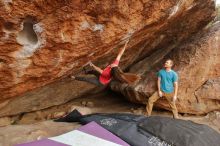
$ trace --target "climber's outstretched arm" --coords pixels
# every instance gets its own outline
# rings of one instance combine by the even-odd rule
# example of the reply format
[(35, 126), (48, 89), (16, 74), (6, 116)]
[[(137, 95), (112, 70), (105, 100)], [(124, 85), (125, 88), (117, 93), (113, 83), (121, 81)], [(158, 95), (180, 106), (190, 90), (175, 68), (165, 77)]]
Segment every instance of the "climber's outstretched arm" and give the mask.
[(120, 61), (121, 58), (126, 48), (129, 41), (130, 40), (126, 41), (126, 42), (123, 48), (121, 48), (117, 57), (116, 60)]

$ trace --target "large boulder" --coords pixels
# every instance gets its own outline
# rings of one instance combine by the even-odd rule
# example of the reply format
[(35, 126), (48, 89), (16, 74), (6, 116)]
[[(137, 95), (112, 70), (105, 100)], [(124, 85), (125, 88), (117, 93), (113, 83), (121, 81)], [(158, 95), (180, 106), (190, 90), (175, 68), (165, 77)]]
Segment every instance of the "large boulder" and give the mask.
[[(156, 72), (163, 67), (163, 64), (168, 57), (174, 60), (175, 64), (174, 70), (178, 71), (179, 77), (179, 88), (177, 104), (178, 111), (182, 113), (200, 114), (204, 114), (212, 111), (220, 109), (220, 84), (219, 80), (220, 74), (220, 40), (219, 42), (220, 34), (220, 23), (218, 22), (211, 27), (202, 31), (198, 34), (190, 39), (184, 42), (179, 46), (172, 50), (169, 54), (165, 55), (163, 51), (158, 51), (141, 61), (131, 67), (130, 70), (131, 72), (138, 73), (142, 75), (142, 80), (135, 85), (130, 86), (125, 84), (119, 84), (121, 85), (113, 84), (111, 86), (113, 90), (118, 91), (125, 95), (126, 98), (131, 101), (146, 104), (147, 100), (153, 93), (157, 91), (156, 82), (157, 79)], [(155, 105), (160, 108), (171, 110), (167, 102), (163, 98), (157, 101)]]
[(195, 1), (189, 0), (175, 0), (145, 1), (141, 0), (131, 1), (110, 0), (106, 1), (68, 0), (46, 0), (48, 1), (37, 0), (29, 1), (17, 0), (15, 1), (1, 1), (0, 4), (0, 100), (0, 116), (14, 115), (20, 113), (43, 109), (52, 106), (61, 104), (80, 96), (89, 91), (95, 87), (84, 83), (78, 82), (72, 82), (67, 79), (60, 81), (71, 73), (76, 74), (84, 64), (90, 60), (103, 67), (113, 60), (122, 45), (126, 39), (130, 38), (130, 42), (121, 62), (124, 69), (150, 55), (157, 50), (166, 51), (166, 48), (172, 49), (190, 36), (196, 33), (208, 24), (215, 17), (215, 5), (213, 0), (199, 0)]

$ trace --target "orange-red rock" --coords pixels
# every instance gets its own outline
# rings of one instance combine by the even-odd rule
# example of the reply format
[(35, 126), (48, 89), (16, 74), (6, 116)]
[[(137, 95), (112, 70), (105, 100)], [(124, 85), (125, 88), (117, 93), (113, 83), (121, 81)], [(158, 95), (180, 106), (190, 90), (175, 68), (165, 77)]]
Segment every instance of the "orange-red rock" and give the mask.
[(85, 63), (91, 60), (96, 64), (103, 67), (113, 60), (117, 53), (119, 47), (121, 47), (126, 39), (130, 37), (130, 42), (122, 60), (121, 65), (125, 68), (150, 55), (156, 50), (164, 50), (167, 48), (173, 48), (190, 36), (196, 33), (209, 23), (215, 17), (214, 6), (214, 1), (210, 0), (200, 0), (196, 1), (188, 0), (164, 0), (156, 1), (146, 0), (126, 1), (116, 0), (103, 1), (73, 0), (50, 0), (44, 1), (40, 0), (26, 1), (21, 0), (9, 1), (0, 1), (0, 105), (0, 116), (10, 115), (37, 110), (64, 103), (72, 99), (80, 96), (86, 92), (90, 91), (93, 87), (83, 83), (75, 82), (71, 82), (67, 80), (59, 81), (70, 73), (75, 74)]

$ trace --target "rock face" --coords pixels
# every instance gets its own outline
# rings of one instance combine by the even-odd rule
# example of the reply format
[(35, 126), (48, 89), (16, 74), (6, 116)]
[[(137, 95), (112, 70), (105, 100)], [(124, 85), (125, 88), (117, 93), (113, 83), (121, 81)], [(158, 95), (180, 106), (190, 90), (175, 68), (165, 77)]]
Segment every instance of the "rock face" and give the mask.
[[(115, 86), (115, 84), (112, 84), (112, 90), (119, 91), (127, 97), (130, 101), (142, 103), (146, 104), (147, 100), (150, 95), (156, 91), (156, 72), (163, 67), (163, 63), (165, 62), (166, 58), (170, 58), (174, 60), (175, 64), (174, 70), (178, 71), (179, 77), (179, 92), (178, 94), (177, 107), (180, 113), (202, 114), (207, 113), (211, 111), (220, 109), (220, 89), (219, 85), (220, 69), (220, 23), (216, 23), (215, 25), (201, 32), (195, 36), (174, 49), (167, 55), (163, 59), (159, 60), (163, 54), (160, 50), (151, 56), (132, 66), (130, 72), (141, 73), (143, 80), (136, 85), (130, 86), (123, 84), (119, 86)], [(160, 99), (156, 104), (157, 107), (163, 108), (169, 110), (169, 106), (167, 102), (162, 99)]]
[(5, 146), (10, 146), (19, 144), (29, 142), (46, 138), (51, 137), (57, 136), (62, 134), (73, 130), (80, 126), (79, 124), (74, 123), (58, 123), (50, 121), (46, 121), (44, 122), (40, 122), (35, 124), (23, 125), (12, 125), (4, 127), (0, 127), (0, 145)]
[[(196, 1), (188, 0), (162, 0), (158, 1), (142, 0), (131, 1), (127, 0), (123, 1), (117, 0), (102, 1), (74, 0), (49, 0), (45, 1), (37, 0), (30, 1), (17, 0), (15, 1), (0, 1), (0, 101), (0, 116), (14, 115), (20, 113), (38, 110), (61, 104), (88, 92), (94, 87), (84, 83), (78, 82), (72, 82), (67, 79), (59, 80), (72, 73), (76, 74), (84, 64), (90, 60), (103, 67), (113, 60), (122, 45), (126, 39), (130, 38), (130, 42), (121, 62), (122, 69), (124, 69), (152, 54), (156, 51), (162, 51), (161, 59), (173, 48), (179, 45), (179, 43), (185, 40), (190, 36), (196, 33), (209, 23), (215, 17), (215, 5), (213, 0), (200, 0)], [(158, 58), (153, 59), (160, 60)]]
[(220, 87), (220, 77), (218, 77), (216, 78), (207, 80), (199, 89), (197, 89), (195, 93), (196, 97), (198, 97), (202, 99), (206, 99), (207, 98), (211, 100), (218, 100), (216, 101), (220, 100), (220, 93), (219, 95)]

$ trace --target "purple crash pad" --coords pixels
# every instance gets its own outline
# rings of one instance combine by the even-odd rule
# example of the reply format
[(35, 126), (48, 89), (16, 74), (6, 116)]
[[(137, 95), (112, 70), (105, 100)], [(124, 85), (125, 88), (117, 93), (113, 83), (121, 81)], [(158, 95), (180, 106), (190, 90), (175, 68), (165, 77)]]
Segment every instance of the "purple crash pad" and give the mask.
[(95, 122), (91, 122), (77, 129), (78, 130), (85, 133), (98, 137), (104, 139), (108, 141), (115, 142), (113, 143), (119, 144), (123, 146), (131, 146), (124, 141), (110, 132), (104, 128), (100, 126), (100, 125)]

